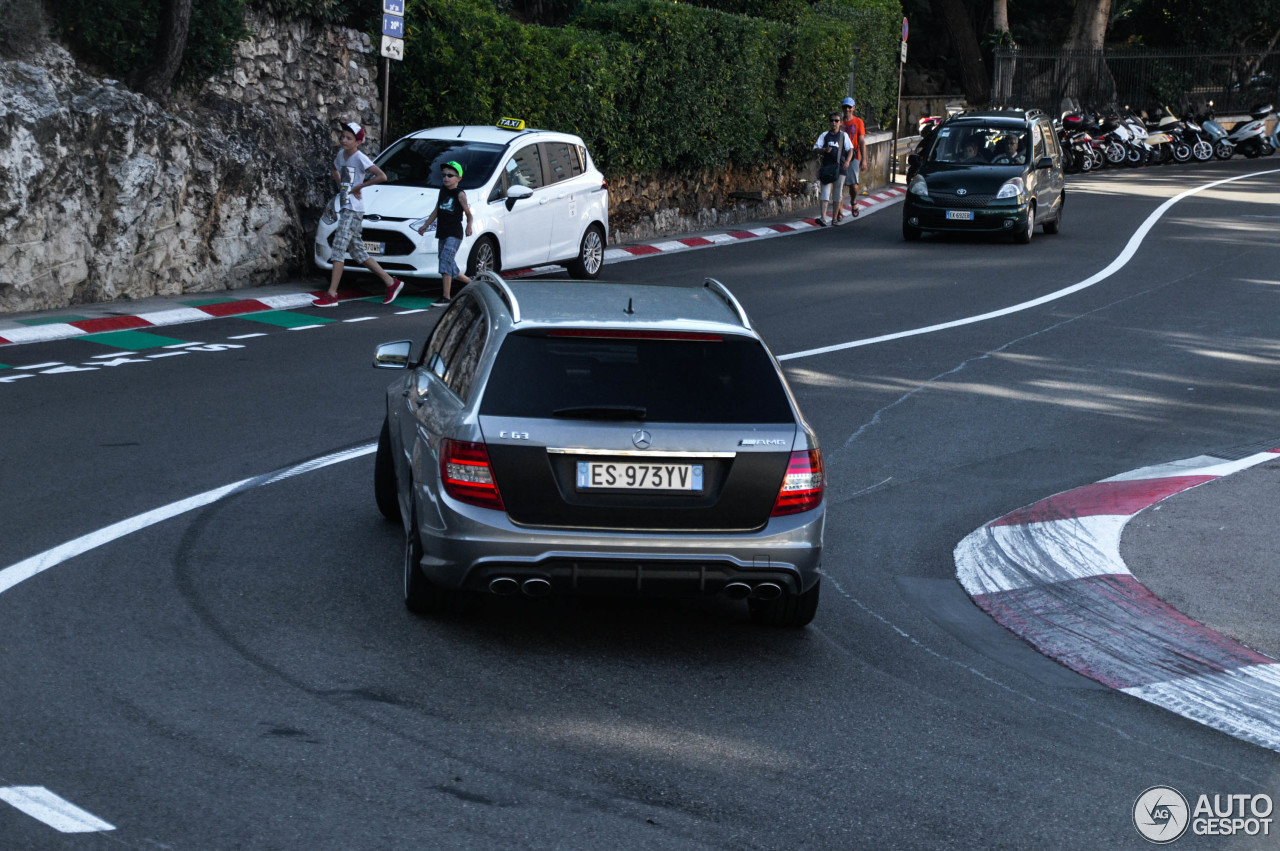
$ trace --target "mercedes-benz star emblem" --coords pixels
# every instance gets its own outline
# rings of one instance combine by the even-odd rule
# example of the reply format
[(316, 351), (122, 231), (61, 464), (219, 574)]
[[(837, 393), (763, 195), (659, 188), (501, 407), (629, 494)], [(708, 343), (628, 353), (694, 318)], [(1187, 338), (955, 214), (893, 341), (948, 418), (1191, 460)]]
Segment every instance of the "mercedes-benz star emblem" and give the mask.
[(957, 190), (956, 194), (962, 196), (967, 194), (967, 189), (963, 188), (961, 188)]
[(633, 444), (639, 449), (647, 449), (651, 444), (651, 434), (642, 428), (633, 433), (632, 438)]

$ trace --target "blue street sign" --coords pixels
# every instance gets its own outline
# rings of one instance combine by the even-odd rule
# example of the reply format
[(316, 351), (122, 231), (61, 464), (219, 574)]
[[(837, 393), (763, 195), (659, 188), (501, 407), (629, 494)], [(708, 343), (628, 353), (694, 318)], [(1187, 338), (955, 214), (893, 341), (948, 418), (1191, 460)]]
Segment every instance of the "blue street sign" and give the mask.
[(405, 0), (383, 0), (383, 11), (386, 13), (396, 15), (403, 17), (405, 13)]
[(398, 38), (404, 38), (405, 33), (404, 26), (404, 18), (398, 15), (383, 14), (382, 31), (382, 35)]

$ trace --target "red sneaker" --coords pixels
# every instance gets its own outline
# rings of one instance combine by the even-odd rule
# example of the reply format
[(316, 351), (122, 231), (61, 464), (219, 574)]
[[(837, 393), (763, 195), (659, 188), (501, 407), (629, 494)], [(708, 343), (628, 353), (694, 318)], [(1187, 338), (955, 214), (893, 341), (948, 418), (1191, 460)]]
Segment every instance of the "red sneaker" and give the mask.
[(404, 282), (397, 278), (392, 278), (392, 284), (388, 287), (386, 295), (382, 303), (385, 305), (389, 305), (395, 300), (402, 290), (404, 286)]
[(313, 300), (312, 305), (316, 307), (333, 307), (339, 304), (339, 300), (335, 297), (327, 292), (318, 298)]

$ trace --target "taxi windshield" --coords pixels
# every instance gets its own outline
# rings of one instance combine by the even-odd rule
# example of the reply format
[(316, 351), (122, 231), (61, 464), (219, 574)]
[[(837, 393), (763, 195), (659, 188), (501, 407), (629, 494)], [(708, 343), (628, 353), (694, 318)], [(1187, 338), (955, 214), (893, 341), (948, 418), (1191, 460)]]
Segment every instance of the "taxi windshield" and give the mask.
[(459, 186), (463, 189), (473, 189), (484, 185), (491, 176), (505, 148), (499, 144), (471, 142), (459, 139), (419, 139), (407, 138), (401, 140), (378, 156), (374, 162), (387, 174), (387, 185), (393, 185), (441, 189), (443, 185), (440, 168), (447, 162), (456, 161), (463, 167), (463, 176)]

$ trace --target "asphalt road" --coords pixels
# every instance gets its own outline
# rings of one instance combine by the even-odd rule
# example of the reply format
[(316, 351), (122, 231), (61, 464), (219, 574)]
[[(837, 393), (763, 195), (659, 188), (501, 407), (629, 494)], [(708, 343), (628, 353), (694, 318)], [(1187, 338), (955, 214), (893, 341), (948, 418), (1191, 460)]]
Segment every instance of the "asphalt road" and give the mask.
[[(905, 246), (896, 209), (842, 227), (605, 267), (608, 279), (698, 285), (709, 274), (731, 286), (778, 355), (823, 446), (830, 484), (823, 605), (808, 630), (760, 630), (732, 603), (495, 602), (468, 620), (412, 617), (400, 604), (400, 528), (381, 519), (372, 499), (371, 453), (263, 483), (104, 543), (0, 593), (0, 788), (45, 788), (115, 829), (64, 834), (12, 807), (0, 806), (0, 849), (808, 848), (1145, 848), (1132, 823), (1134, 800), (1148, 787), (1167, 783), (1189, 794), (1280, 794), (1280, 757), (1093, 683), (1038, 655), (976, 610), (954, 579), (953, 546), (984, 522), (1047, 495), (1145, 465), (1274, 437), (1280, 394), (1271, 364), (1280, 344), (1277, 208), (1280, 172), (1221, 185), (1183, 199), (1159, 218), (1123, 269), (1069, 295), (978, 322), (809, 356), (786, 356), (999, 311), (1081, 283), (1109, 265), (1160, 203), (1192, 186), (1280, 166), (1240, 160), (1072, 179), (1063, 232), (1025, 245), (938, 237)], [(167, 329), (176, 338), (217, 348), (142, 364), (96, 341), (70, 340), (4, 351), (8, 363), (125, 359), (113, 368), (0, 385), (3, 416), (0, 569), (158, 507), (373, 442), (386, 375), (368, 368), (374, 343), (423, 336), (424, 316), (363, 303), (313, 313), (325, 327), (294, 332), (239, 317)], [(1187, 837), (1179, 848), (1274, 847), (1275, 838)]]

